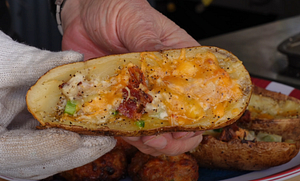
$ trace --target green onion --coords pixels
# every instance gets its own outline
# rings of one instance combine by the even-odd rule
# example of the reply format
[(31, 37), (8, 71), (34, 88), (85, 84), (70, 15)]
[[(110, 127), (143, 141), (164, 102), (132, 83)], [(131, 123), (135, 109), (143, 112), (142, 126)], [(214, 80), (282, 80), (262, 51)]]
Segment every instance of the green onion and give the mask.
[(71, 115), (75, 115), (74, 114), (76, 111), (76, 105), (77, 105), (75, 101), (68, 100), (65, 108), (64, 113), (67, 113)]
[(223, 131), (223, 128), (218, 128), (220, 129), (215, 129), (212, 131), (217, 132), (219, 133)]
[(271, 142), (282, 142), (282, 137), (278, 135), (270, 134), (259, 132), (257, 136), (258, 141)]
[(118, 116), (119, 112), (117, 109), (116, 111), (112, 112), (112, 115), (116, 116), (117, 114)]
[(145, 121), (141, 120), (137, 121), (135, 123), (139, 128), (143, 128), (145, 125)]

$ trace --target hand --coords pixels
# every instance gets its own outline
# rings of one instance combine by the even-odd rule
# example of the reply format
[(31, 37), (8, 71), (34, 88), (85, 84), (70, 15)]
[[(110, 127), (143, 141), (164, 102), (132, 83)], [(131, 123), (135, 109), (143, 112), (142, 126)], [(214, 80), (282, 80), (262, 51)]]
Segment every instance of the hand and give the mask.
[(29, 87), (35, 83), (37, 79), (50, 69), (63, 64), (82, 60), (83, 56), (78, 53), (70, 51), (56, 53), (47, 51), (43, 51), (36, 48), (17, 43), (0, 31), (0, 94), (0, 112), (1, 116), (0, 123), (0, 175), (6, 178), (42, 179), (60, 172), (78, 167), (90, 162), (98, 158), (113, 148), (115, 144), (115, 140), (111, 137), (81, 136), (75, 133), (59, 129), (35, 130), (38, 123), (26, 109), (25, 95)]
[(152, 136), (134, 137), (123, 137), (124, 140), (136, 147), (142, 152), (154, 156), (158, 156), (162, 154), (168, 155), (171, 156), (175, 156), (190, 150), (198, 146), (202, 140), (202, 131), (197, 131), (199, 132), (184, 132), (166, 133), (159, 135)]
[(74, 50), (84, 54), (86, 60), (94, 57), (98, 57), (106, 55), (133, 52), (158, 50), (172, 48), (178, 48), (194, 46), (199, 46), (199, 43), (173, 22), (150, 6), (146, 0), (67, 0), (61, 13), (62, 19), (62, 24), (64, 32), (62, 43), (62, 50)]
[[(142, 51), (148, 51), (172, 48), (178, 48), (194, 46), (199, 46), (199, 43), (173, 22), (151, 7), (146, 0), (67, 0), (62, 11), (62, 23), (64, 32), (62, 46), (63, 50), (74, 50), (84, 54), (86, 60), (94, 57), (98, 57), (106, 55)], [(128, 142), (137, 147), (142, 152), (156, 156), (161, 154), (172, 155), (177, 155), (185, 152), (195, 147), (201, 142), (202, 138), (201, 132), (193, 133), (187, 133), (167, 133), (157, 136), (152, 136), (129, 138), (123, 138)]]

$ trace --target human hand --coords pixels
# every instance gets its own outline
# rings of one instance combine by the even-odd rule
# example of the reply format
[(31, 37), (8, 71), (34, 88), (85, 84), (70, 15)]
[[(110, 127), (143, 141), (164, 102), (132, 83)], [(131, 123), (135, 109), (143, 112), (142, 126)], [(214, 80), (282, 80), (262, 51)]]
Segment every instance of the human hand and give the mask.
[(173, 48), (179, 48), (195, 46), (199, 46), (199, 43), (173, 22), (150, 6), (146, 0), (67, 0), (64, 6), (61, 14), (64, 33), (62, 43), (62, 50), (74, 50), (84, 54), (86, 60), (95, 57), (100, 57), (105, 55), (144, 51), (149, 51)]
[(133, 137), (122, 137), (125, 141), (129, 143), (138, 148), (141, 152), (152, 155), (153, 156), (158, 156), (162, 154), (164, 154), (170, 156), (175, 156), (182, 153), (186, 152), (198, 146), (202, 140), (202, 131), (198, 131), (196, 132), (182, 132), (166, 133), (158, 135), (151, 136)]
[[(173, 22), (150, 6), (146, 0), (130, 0), (126, 1), (120, 0), (67, 0), (62, 11), (62, 23), (64, 32), (62, 44), (63, 50), (74, 50), (84, 54), (86, 60), (94, 57), (98, 57), (106, 55), (133, 52), (158, 50), (172, 48), (178, 48), (196, 46), (200, 44)], [(142, 152), (156, 156), (161, 154), (172, 155), (177, 155), (190, 150), (197, 146), (202, 140), (201, 132), (192, 133), (180, 132), (178, 133), (167, 133), (156, 136), (132, 137), (124, 137), (124, 140), (135, 146)]]
[(0, 106), (0, 112), (1, 116), (0, 123), (0, 175), (7, 178), (42, 179), (60, 172), (84, 165), (98, 158), (113, 148), (115, 144), (115, 140), (110, 137), (86, 136), (81, 136), (78, 134), (60, 129), (35, 130), (36, 126), (39, 124), (26, 109), (26, 103), (25, 99), (26, 93), (30, 86), (36, 82), (39, 77), (43, 75), (46, 71), (59, 65), (83, 60), (83, 56), (78, 53), (70, 51), (56, 53), (42, 50), (15, 42), (0, 31)]

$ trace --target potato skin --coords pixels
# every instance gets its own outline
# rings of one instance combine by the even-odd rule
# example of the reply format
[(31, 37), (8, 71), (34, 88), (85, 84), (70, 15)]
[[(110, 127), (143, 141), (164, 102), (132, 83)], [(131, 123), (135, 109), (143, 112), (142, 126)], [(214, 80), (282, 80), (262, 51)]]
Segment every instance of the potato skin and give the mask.
[(217, 139), (211, 136), (205, 135), (200, 145), (195, 149), (190, 152), (196, 159), (198, 163), (199, 167), (211, 168), (215, 168), (235, 170), (260, 170), (265, 169), (283, 164), (289, 161), (296, 156), (299, 150), (299, 143), (295, 144), (286, 143), (266, 142), (258, 142), (241, 140), (236, 138), (233, 139), (228, 142), (224, 142)]
[[(243, 115), (235, 124), (238, 129), (242, 128), (248, 130), (259, 132), (260, 131), (266, 133), (280, 135), (283, 140), (291, 139), (296, 143), (276, 142), (267, 142), (247, 141), (240, 137), (234, 136), (223, 142), (220, 138), (207, 135), (203, 136), (203, 139), (200, 145), (190, 153), (196, 158), (200, 167), (241, 170), (261, 170), (286, 163), (296, 156), (299, 151), (300, 123), (299, 117), (300, 111), (300, 100), (295, 98), (254, 86), (251, 98), (247, 109)], [(230, 129), (230, 125), (222, 130), (224, 131), (226, 128)]]
[[(166, 132), (195, 131), (222, 128), (235, 122), (243, 113), (249, 102), (252, 90), (252, 86), (250, 76), (248, 72), (237, 57), (231, 53), (221, 48), (205, 46), (185, 48), (184, 49), (188, 58), (195, 57), (198, 53), (209, 52), (215, 54), (218, 60), (222, 65), (224, 70), (230, 72), (230, 77), (237, 80), (242, 92), (242, 98), (236, 101), (230, 102), (230, 106), (226, 107), (226, 114), (220, 118), (212, 120), (196, 121), (191, 124), (179, 126), (161, 122), (166, 125), (156, 124), (152, 124), (149, 128), (141, 129), (134, 124), (134, 120), (113, 122), (109, 122), (102, 124), (93, 124), (90, 122), (72, 121), (61, 121), (55, 117), (55, 108), (61, 94), (59, 86), (69, 80), (70, 76), (81, 70), (88, 70), (90, 75), (103, 78), (104, 77), (114, 76), (117, 68), (125, 66), (130, 62), (139, 66), (140, 63), (141, 53), (132, 53), (102, 57), (86, 61), (60, 66), (53, 69), (40, 78), (36, 84), (29, 89), (26, 98), (28, 109), (32, 114), (42, 125), (37, 128), (41, 129), (52, 128), (61, 128), (82, 134), (117, 136), (137, 136), (156, 135)], [(178, 59), (182, 49), (172, 49), (153, 52), (156, 56), (165, 58), (169, 61), (173, 61)]]
[[(280, 135), (284, 140), (289, 139), (296, 141), (300, 140), (300, 100), (283, 94), (271, 91), (255, 86), (253, 88), (252, 98), (250, 100), (249, 107), (255, 106), (255, 109), (259, 109), (268, 114), (273, 114), (272, 118), (265, 118), (254, 116), (251, 112), (247, 112), (242, 116), (238, 122), (238, 125), (243, 128), (250, 130), (258, 131), (262, 131), (267, 133)], [(275, 115), (271, 112), (272, 110), (279, 113)], [(254, 102), (254, 96), (258, 97), (258, 100)], [(263, 101), (259, 98), (262, 98), (267, 101)], [(278, 111), (283, 111), (281, 113)]]
[(129, 175), (133, 181), (172, 181), (170, 180), (177, 181), (197, 181), (199, 176), (198, 170), (198, 166), (196, 160), (192, 156), (187, 154), (183, 154), (175, 156), (167, 156), (163, 155), (156, 157), (149, 155), (144, 154), (138, 151), (134, 157), (133, 157), (130, 165), (129, 166), (128, 171)]

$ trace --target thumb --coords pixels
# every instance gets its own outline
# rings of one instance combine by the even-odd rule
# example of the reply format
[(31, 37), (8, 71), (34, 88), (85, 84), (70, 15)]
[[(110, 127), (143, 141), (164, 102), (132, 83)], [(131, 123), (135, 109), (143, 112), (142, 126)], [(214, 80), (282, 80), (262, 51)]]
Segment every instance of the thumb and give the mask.
[[(162, 50), (171, 49), (174, 47), (163, 45), (163, 43), (157, 38), (151, 38), (143, 40), (142, 40), (137, 43), (135, 47), (129, 46), (128, 45), (130, 52), (136, 52), (151, 51), (155, 51)], [(131, 51), (130, 48), (131, 47), (132, 47), (132, 49)]]

